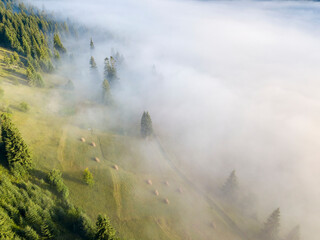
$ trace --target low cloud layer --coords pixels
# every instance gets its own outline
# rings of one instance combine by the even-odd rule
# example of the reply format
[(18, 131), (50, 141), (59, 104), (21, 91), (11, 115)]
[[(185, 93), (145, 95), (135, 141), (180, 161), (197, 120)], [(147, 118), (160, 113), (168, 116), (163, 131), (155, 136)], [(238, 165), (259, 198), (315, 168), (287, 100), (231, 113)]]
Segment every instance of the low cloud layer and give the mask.
[(316, 240), (320, 233), (318, 227), (320, 222), (319, 211), (320, 194), (318, 185), (320, 181), (320, 166), (319, 162), (320, 150), (320, 47), (319, 16), (320, 4), (313, 2), (282, 2), (186, 1), (148, 0), (136, 1), (130, 0), (58, 1), (30, 1), (39, 6), (60, 13), (88, 26), (105, 30), (113, 38), (106, 41), (97, 38), (95, 56), (101, 70), (104, 57), (108, 56), (112, 47), (116, 48), (125, 56), (127, 69), (119, 73), (123, 88), (117, 97), (138, 119), (143, 110), (149, 110), (156, 130), (160, 135), (173, 141), (177, 146), (171, 146), (180, 160), (192, 166), (208, 179), (217, 179), (227, 175), (231, 170), (236, 169), (242, 185), (255, 190), (259, 197), (261, 206), (266, 214), (279, 206), (283, 214), (283, 225), (290, 227), (295, 224), (302, 224), (302, 234), (305, 239)]

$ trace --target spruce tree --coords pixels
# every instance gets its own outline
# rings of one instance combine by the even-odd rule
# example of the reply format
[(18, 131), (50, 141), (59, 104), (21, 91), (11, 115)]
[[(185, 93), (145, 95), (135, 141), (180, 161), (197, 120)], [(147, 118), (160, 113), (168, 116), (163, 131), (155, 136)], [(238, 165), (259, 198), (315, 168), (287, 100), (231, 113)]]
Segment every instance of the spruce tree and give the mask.
[(289, 233), (285, 239), (286, 240), (300, 240), (300, 228), (301, 227), (297, 226), (293, 228)]
[(228, 178), (222, 187), (221, 191), (222, 191), (223, 196), (227, 198), (229, 200), (235, 200), (236, 195), (238, 190), (238, 182), (235, 170), (233, 170), (230, 174)]
[(62, 43), (58, 34), (54, 34), (54, 47), (58, 52), (62, 53), (66, 53), (66, 50)]
[(90, 40), (90, 48), (93, 50), (95, 48), (94, 43), (92, 37)]
[(90, 69), (92, 70), (96, 70), (97, 69), (97, 65), (93, 56), (92, 55), (89, 62), (90, 64)]
[(148, 112), (144, 112), (141, 119), (141, 136), (144, 138), (146, 138), (152, 135), (153, 133), (152, 121), (150, 116)]
[(112, 240), (116, 239), (116, 232), (111, 225), (110, 221), (109, 220), (106, 216), (99, 215), (97, 219), (96, 225), (96, 229), (95, 240)]
[(11, 121), (10, 117), (6, 114), (1, 114), (1, 132), (2, 140), (4, 143), (5, 150), (8, 166), (9, 164), (10, 169), (20, 174), (27, 170), (31, 169), (32, 165), (32, 161), (31, 154), (18, 129), (14, 127), (13, 123)]
[(275, 210), (274, 210), (265, 223), (260, 235), (260, 238), (263, 240), (279, 240), (280, 221), (280, 209), (278, 208)]
[(116, 60), (111, 56), (109, 60), (109, 58), (105, 58), (104, 74), (104, 78), (109, 80), (111, 87), (118, 81), (116, 65)]

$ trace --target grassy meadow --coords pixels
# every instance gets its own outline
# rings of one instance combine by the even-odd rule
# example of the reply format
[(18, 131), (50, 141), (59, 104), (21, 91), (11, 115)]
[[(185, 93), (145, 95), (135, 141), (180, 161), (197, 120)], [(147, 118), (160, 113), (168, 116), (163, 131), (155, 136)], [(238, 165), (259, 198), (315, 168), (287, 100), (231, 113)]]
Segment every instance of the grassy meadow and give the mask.
[[(120, 235), (126, 239), (173, 239), (198, 239), (239, 240), (243, 237), (217, 209), (218, 204), (214, 205), (208, 200), (208, 196), (198, 191), (185, 180), (176, 170), (172, 162), (168, 161), (156, 141), (143, 141), (139, 138), (134, 136), (126, 136), (115, 131), (108, 130), (108, 119), (106, 115), (104, 126), (90, 122), (87, 118), (80, 117), (93, 105), (96, 109), (103, 110), (107, 116), (109, 108), (94, 103), (86, 104), (82, 102), (68, 101), (72, 96), (72, 91), (54, 87), (67, 81), (64, 77), (54, 74), (44, 76), (47, 86), (43, 88), (33, 88), (27, 85), (24, 68), (8, 69), (3, 62), (3, 55), (11, 53), (4, 49), (0, 49), (0, 86), (4, 91), (0, 106), (4, 110), (10, 110), (14, 122), (21, 132), (25, 140), (31, 148), (33, 155), (34, 166), (40, 177), (54, 168), (62, 170), (64, 180), (70, 191), (70, 198), (74, 204), (83, 208), (90, 218), (95, 219), (99, 213), (107, 214)], [(92, 187), (85, 185), (82, 180), (83, 171), (87, 168), (93, 173), (95, 183)], [(22, 111), (20, 105), (23, 101), (31, 107), (28, 111)], [(236, 214), (229, 214), (235, 222), (240, 222), (243, 220)], [(148, 180), (152, 180), (152, 185), (148, 184)], [(80, 139), (85, 138), (85, 143)], [(97, 157), (100, 162), (95, 161)]]

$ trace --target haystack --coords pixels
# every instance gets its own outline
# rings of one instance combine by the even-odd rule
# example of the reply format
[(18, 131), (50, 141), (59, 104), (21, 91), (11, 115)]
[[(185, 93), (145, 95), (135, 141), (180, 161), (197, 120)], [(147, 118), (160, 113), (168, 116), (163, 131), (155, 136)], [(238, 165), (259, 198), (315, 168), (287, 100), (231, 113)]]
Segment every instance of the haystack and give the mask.
[(85, 142), (87, 140), (85, 138), (81, 137), (80, 140), (81, 142)]
[(95, 142), (93, 142), (90, 144), (94, 147), (96, 147), (96, 146)]
[(170, 203), (168, 199), (164, 199), (164, 203), (169, 204)]
[(147, 179), (147, 184), (152, 185), (152, 181), (149, 179), (148, 181)]
[(166, 181), (163, 183), (167, 186), (169, 186), (169, 182), (167, 181)]
[(155, 190), (154, 193), (156, 196), (159, 196), (159, 194), (158, 190)]
[(119, 170), (119, 169), (118, 165), (114, 165), (113, 167), (115, 170)]
[(100, 159), (97, 157), (95, 157), (94, 160), (99, 163), (100, 163)]

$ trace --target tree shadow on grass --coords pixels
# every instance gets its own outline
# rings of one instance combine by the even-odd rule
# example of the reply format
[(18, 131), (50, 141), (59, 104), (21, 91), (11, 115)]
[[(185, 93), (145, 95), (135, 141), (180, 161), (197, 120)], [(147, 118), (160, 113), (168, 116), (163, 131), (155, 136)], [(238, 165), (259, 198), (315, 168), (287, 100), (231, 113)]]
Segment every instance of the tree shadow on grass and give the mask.
[(62, 177), (66, 180), (71, 181), (75, 183), (82, 184), (84, 184), (82, 180), (73, 176), (69, 173), (67, 172), (63, 172)]

